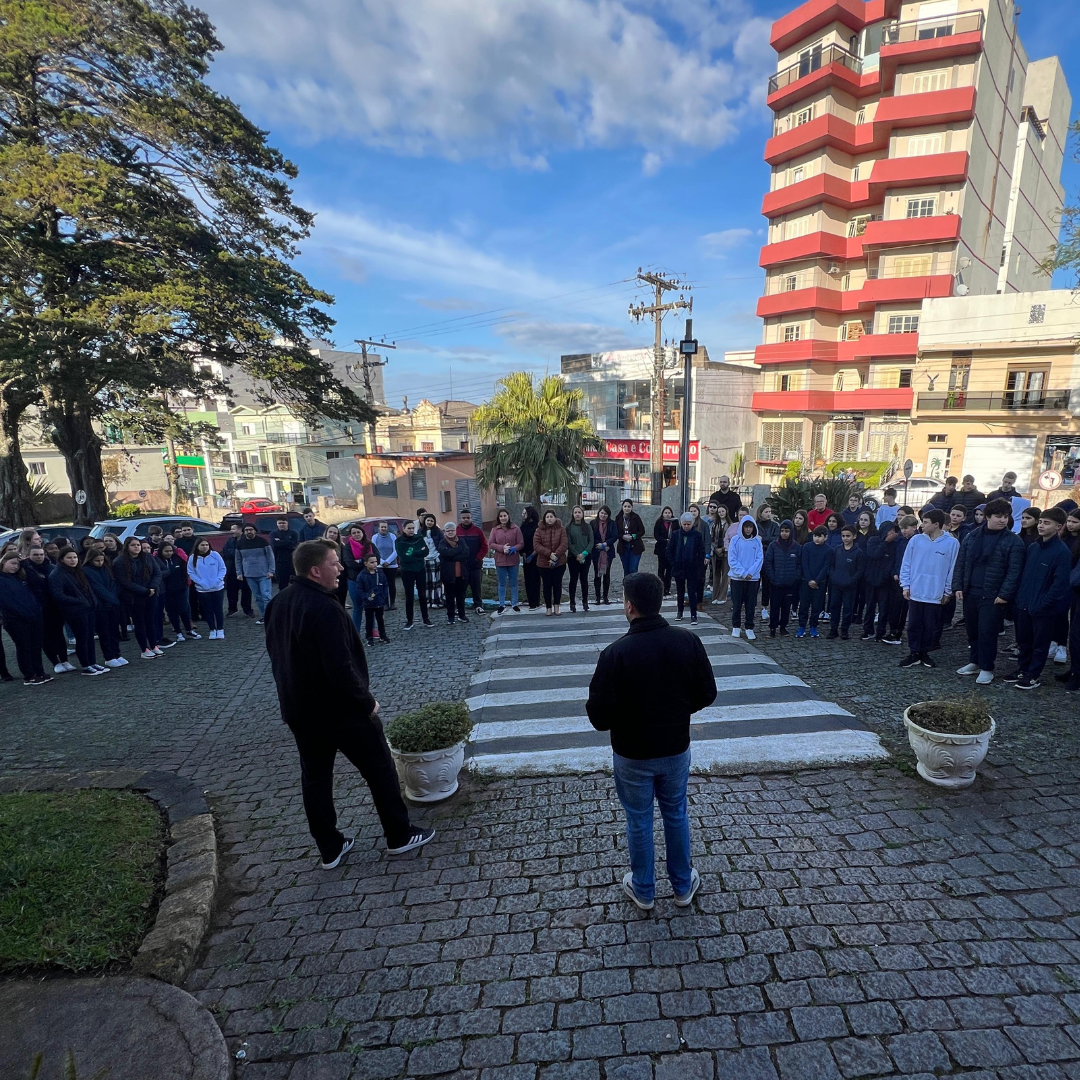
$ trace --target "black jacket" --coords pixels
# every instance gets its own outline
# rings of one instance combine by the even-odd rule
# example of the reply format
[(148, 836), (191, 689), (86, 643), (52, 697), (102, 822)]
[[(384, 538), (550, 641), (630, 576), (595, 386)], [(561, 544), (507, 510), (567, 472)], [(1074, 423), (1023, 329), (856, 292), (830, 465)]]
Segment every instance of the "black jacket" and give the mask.
[[(638, 760), (672, 756), (687, 751), (690, 741), (690, 715), (713, 703), (717, 693), (711, 662), (699, 638), (688, 630), (670, 625), (661, 615), (634, 620), (625, 635), (608, 646), (601, 655), (590, 685), (587, 713), (594, 729), (611, 732), (612, 751), (621, 756)], [(641, 679), (642, 670), (663, 670), (664, 679)]]
[(270, 600), (265, 615), (266, 642), (284, 722), (299, 735), (315, 735), (343, 724), (372, 724), (382, 728), (377, 716), (371, 716), (376, 701), (370, 691), (364, 646), (348, 614), (333, 594), (306, 578), (293, 578), (292, 583)]
[(952, 584), (953, 591), (961, 590), (966, 593), (972, 586), (972, 576), (977, 560), (982, 557), (987, 559), (982, 588), (982, 595), (1011, 601), (1015, 599), (1023, 572), (1026, 552), (1026, 546), (1019, 535), (1006, 528), (996, 542), (987, 547), (987, 553), (983, 557), (983, 542), (989, 532), (985, 524), (967, 534), (963, 541), (955, 563)]
[(655, 542), (654, 553), (658, 559), (664, 555), (675, 532), (679, 530), (679, 522), (675, 519), (665, 519), (661, 517), (654, 523), (653, 536)]
[(722, 493), (719, 489), (710, 496), (708, 502), (726, 506), (728, 513), (728, 521), (733, 522), (738, 519), (738, 511), (742, 504), (742, 497), (730, 486), (727, 491)]
[[(452, 585), (456, 579), (468, 581), (469, 575), (475, 565), (472, 548), (462, 539), (458, 539), (455, 545), (450, 545), (445, 537), (438, 544), (441, 578), (444, 585)], [(460, 579), (456, 572), (455, 566), (459, 562), (461, 567)]]
[(854, 587), (863, 576), (865, 567), (865, 554), (855, 543), (850, 549), (845, 549), (842, 544), (832, 549), (833, 560), (830, 572), (830, 584), (838, 588)]
[(145, 599), (151, 589), (160, 593), (161, 583), (161, 575), (154, 557), (144, 552), (134, 559), (130, 559), (122, 554), (113, 561), (112, 567), (115, 579), (121, 596), (131, 600)]
[(966, 492), (962, 488), (958, 488), (954, 494), (952, 506), (963, 506), (966, 512), (966, 522), (974, 522), (974, 511), (976, 507), (984, 504), (988, 501), (986, 495), (974, 488), (970, 492)]
[(60, 609), (66, 615), (80, 615), (94, 610), (95, 606), (94, 594), (84, 575), (78, 574), (78, 569), (73, 570), (61, 565), (49, 576), (49, 586), (50, 592)]
[[(625, 519), (621, 510), (615, 517), (616, 533), (618, 539), (617, 550), (620, 555), (627, 551), (639, 554), (644, 554), (644, 526), (641, 518), (633, 510)], [(622, 539), (624, 533), (628, 533), (634, 538), (628, 542)]]
[(704, 573), (704, 560), (708, 551), (701, 533), (698, 529), (692, 528), (687, 531), (678, 526), (667, 546), (666, 557), (676, 577), (680, 578), (687, 577), (697, 580)]
[(899, 572), (899, 564), (896, 557), (899, 550), (899, 532), (892, 542), (885, 542), (889, 531), (886, 527), (868, 538), (865, 549), (865, 580), (868, 586), (879, 587), (889, 583), (895, 574)]
[(292, 572), (292, 556), (300, 541), (296, 533), (290, 529), (285, 531), (276, 530), (269, 535), (269, 539), (275, 558), (275, 572), (280, 575), (284, 572), (290, 576)]

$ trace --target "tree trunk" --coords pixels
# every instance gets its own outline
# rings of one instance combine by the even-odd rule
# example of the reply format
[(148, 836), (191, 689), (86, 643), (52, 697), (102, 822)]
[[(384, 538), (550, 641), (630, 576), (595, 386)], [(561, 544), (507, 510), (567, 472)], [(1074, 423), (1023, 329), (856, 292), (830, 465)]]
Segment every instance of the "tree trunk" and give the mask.
[[(89, 413), (71, 402), (50, 406), (46, 415), (53, 428), (52, 439), (64, 458), (74, 504), (74, 525), (89, 525), (108, 516), (109, 505), (102, 472), (101, 457), (102, 443), (93, 427)], [(85, 502), (80, 504), (75, 496), (80, 490), (86, 494)]]
[(25, 464), (22, 458), (18, 428), (26, 406), (21, 394), (9, 383), (0, 389), (0, 523), (14, 527), (24, 527), (40, 523), (35, 507)]
[(179, 467), (177, 462), (174, 438), (167, 436), (165, 440), (166, 452), (166, 465), (165, 469), (169, 493), (169, 509), (171, 514), (176, 514), (178, 510), (179, 496)]

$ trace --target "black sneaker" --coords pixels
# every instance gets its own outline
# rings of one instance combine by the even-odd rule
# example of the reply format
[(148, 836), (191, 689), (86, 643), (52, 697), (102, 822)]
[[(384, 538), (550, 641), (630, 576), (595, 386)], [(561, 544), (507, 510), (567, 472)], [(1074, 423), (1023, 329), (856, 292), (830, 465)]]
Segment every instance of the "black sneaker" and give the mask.
[(784, 626), (779, 627), (779, 636), (788, 636), (790, 631)]
[(157, 648), (166, 649), (173, 647), (176, 643), (175, 641), (166, 637), (164, 637), (157, 642)]
[(850, 634), (844, 630), (840, 635), (842, 640), (850, 640)]
[(364, 640), (368, 647), (374, 647), (375, 642), (373, 638), (368, 638)]
[(513, 605), (512, 610), (516, 613), (520, 613), (521, 609), (519, 605)]
[(912, 668), (921, 665), (921, 659), (914, 653), (910, 653), (907, 657), (900, 662), (899, 666), (902, 668)]
[(238, 614), (237, 610), (226, 611), (226, 618), (231, 618)]
[(883, 643), (889, 645), (902, 645), (902, 638), (896, 635), (888, 634), (879, 640)]
[(1070, 669), (1062, 673), (1054, 675), (1055, 681), (1066, 683), (1070, 682), (1073, 678), (1074, 672)]
[(414, 629), (414, 622), (407, 622), (403, 628), (406, 632), (407, 631)]
[(777, 634), (777, 630), (774, 628), (770, 628), (769, 633), (771, 638), (776, 638)]
[(459, 616), (458, 621), (462, 623), (468, 623), (470, 620), (465, 616)]
[(863, 642), (867, 642), (875, 640), (875, 635), (868, 633), (864, 633), (860, 640)]
[(322, 869), (327, 870), (334, 869), (339, 865), (344, 855), (351, 850), (355, 842), (353, 838), (345, 837), (343, 843), (342, 848), (338, 854), (333, 860), (327, 861), (322, 861), (321, 865)]
[(827, 638), (830, 639), (835, 639), (840, 636), (837, 630), (833, 629), (828, 633)]
[(412, 850), (423, 846), (434, 838), (435, 832), (434, 828), (429, 828), (423, 829), (414, 827), (407, 842), (402, 846), (394, 848), (387, 848), (388, 854), (395, 855), (402, 854)]
[(378, 641), (382, 644), (390, 644), (390, 639), (385, 635), (380, 635)]
[(937, 664), (927, 653), (922, 653), (919, 659), (922, 666), (929, 668), (936, 668)]
[(428, 619), (424, 619), (422, 625), (429, 628), (435, 625), (432, 621)]
[(1023, 673), (1018, 670), (1002, 676), (1002, 681), (1006, 683), (1016, 683), (1023, 677)]
[(1065, 692), (1072, 695), (1080, 693), (1080, 676), (1073, 679), (1065, 688)]
[(1024, 676), (1015, 681), (1014, 686), (1019, 689), (1026, 690), (1033, 690), (1040, 687), (1040, 681), (1029, 676)]

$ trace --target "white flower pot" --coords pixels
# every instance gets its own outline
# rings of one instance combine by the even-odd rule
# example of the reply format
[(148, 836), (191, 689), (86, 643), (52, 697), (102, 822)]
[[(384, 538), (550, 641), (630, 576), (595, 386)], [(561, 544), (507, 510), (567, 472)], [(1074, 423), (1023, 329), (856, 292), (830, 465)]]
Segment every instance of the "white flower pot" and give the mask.
[(966, 787), (973, 783), (977, 768), (986, 756), (990, 740), (997, 726), (992, 718), (989, 730), (981, 734), (970, 735), (941, 733), (926, 729), (911, 720), (909, 714), (912, 706), (908, 706), (903, 715), (910, 744), (918, 760), (917, 771), (927, 781), (938, 786), (955, 789)]
[(392, 756), (400, 779), (404, 786), (406, 795), (410, 800), (422, 802), (433, 802), (442, 800), (455, 793), (458, 788), (458, 775), (463, 765), (465, 745), (463, 741), (449, 748), (420, 753), (404, 753), (391, 746)]

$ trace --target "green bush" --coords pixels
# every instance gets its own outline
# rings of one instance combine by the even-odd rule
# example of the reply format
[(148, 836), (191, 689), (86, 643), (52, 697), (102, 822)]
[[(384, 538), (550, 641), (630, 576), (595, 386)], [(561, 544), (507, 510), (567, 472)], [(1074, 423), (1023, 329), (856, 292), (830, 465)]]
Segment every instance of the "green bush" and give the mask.
[(117, 519), (128, 519), (138, 517), (142, 513), (142, 509), (138, 503), (124, 503), (119, 505), (112, 509), (111, 517)]
[(826, 467), (826, 474), (831, 477), (835, 477), (839, 472), (853, 470), (857, 480), (862, 482), (867, 489), (874, 488), (880, 486), (892, 463), (884, 462), (862, 461), (864, 462), (835, 462)]
[(467, 705), (463, 702), (431, 702), (412, 712), (400, 715), (387, 725), (386, 736), (393, 748), (403, 753), (420, 753), (449, 748), (467, 739), (473, 725)]
[(802, 467), (801, 462), (794, 460), (789, 462), (785, 470), (784, 479), (797, 481), (801, 475)]
[(838, 512), (846, 506), (849, 497), (856, 489), (854, 484), (838, 477), (823, 480), (799, 481), (787, 480), (774, 492), (768, 497), (767, 502), (773, 511), (774, 518), (779, 521), (792, 518), (795, 512), (800, 509), (807, 510), (812, 509), (814, 496), (819, 493), (825, 494), (827, 506)]

